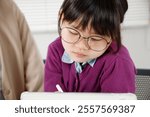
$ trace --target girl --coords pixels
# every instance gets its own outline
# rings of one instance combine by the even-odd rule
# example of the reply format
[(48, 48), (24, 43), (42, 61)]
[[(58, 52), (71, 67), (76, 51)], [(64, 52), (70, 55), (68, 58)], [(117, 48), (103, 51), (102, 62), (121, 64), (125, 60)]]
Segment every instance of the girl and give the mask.
[(44, 85), (45, 91), (51, 92), (58, 91), (56, 85), (60, 86), (64, 92), (100, 92), (123, 93), (135, 93), (135, 68), (127, 49), (121, 44), (120, 23), (123, 23), (124, 15), (128, 8), (127, 0), (64, 0), (60, 10), (58, 25), (60, 37), (57, 38), (54, 42), (49, 45), (48, 51), (45, 68), (45, 81)]

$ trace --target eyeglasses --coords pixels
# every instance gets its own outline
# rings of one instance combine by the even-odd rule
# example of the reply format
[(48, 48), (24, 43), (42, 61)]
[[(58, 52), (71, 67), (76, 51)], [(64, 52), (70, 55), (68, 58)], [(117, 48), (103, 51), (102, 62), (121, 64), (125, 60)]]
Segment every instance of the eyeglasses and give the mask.
[(107, 48), (107, 46), (111, 43), (109, 42), (103, 37), (99, 35), (86, 37), (82, 36), (80, 32), (77, 30), (73, 28), (69, 27), (64, 27), (62, 28), (61, 29), (61, 38), (66, 42), (70, 44), (74, 44), (78, 42), (81, 38), (81, 37), (86, 40), (87, 40), (87, 45), (88, 43), (89, 48), (95, 51), (101, 51)]

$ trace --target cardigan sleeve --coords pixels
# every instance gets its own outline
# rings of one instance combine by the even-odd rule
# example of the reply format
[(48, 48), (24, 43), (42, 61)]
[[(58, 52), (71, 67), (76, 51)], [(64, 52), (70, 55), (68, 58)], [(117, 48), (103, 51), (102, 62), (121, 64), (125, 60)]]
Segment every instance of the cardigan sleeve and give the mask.
[(104, 72), (100, 81), (101, 91), (104, 92), (121, 93), (135, 93), (135, 77), (136, 71), (133, 63), (131, 59), (119, 58), (119, 57), (117, 58), (112, 62), (111, 63), (104, 71)]
[(49, 45), (47, 56), (45, 67), (44, 85), (44, 90), (47, 92), (51, 92), (58, 91), (56, 87), (56, 86), (58, 83), (63, 90), (64, 92), (65, 90), (65, 88), (63, 84), (62, 72), (61, 63), (61, 58), (60, 60), (61, 56), (60, 57), (59, 53), (55, 47), (54, 43), (53, 43)]
[(18, 23), (19, 33), (22, 46), (23, 57), (24, 63), (24, 67), (25, 85), (25, 89), (29, 91), (43, 91), (43, 85), (44, 69), (44, 65), (42, 59), (42, 58), (39, 52), (36, 44), (30, 30), (27, 22), (24, 16), (16, 4), (12, 4), (13, 10), (14, 10), (14, 14)]

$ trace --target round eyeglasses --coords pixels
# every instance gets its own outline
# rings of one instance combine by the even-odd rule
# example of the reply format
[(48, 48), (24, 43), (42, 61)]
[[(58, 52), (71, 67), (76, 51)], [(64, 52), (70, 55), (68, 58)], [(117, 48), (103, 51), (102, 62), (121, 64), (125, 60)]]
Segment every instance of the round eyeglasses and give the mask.
[(99, 35), (95, 36), (91, 36), (87, 37), (82, 36), (79, 31), (73, 28), (69, 27), (64, 27), (62, 28), (61, 29), (61, 38), (66, 42), (70, 44), (74, 44), (78, 42), (81, 38), (81, 37), (86, 40), (87, 40), (87, 45), (88, 43), (89, 48), (95, 51), (101, 51), (107, 48), (107, 46), (111, 43), (109, 42), (103, 37)]

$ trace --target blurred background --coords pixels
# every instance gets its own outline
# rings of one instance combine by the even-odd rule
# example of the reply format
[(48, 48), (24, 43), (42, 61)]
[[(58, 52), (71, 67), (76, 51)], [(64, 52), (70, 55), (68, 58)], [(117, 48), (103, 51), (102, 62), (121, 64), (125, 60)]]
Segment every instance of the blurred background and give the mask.
[[(125, 20), (123, 24), (121, 26), (121, 31), (122, 35), (123, 43), (128, 49), (133, 60), (135, 64), (138, 69), (150, 69), (150, 0), (128, 0), (129, 9), (128, 10), (125, 16)], [(33, 34), (33, 35), (43, 59), (46, 59), (47, 50), (48, 46), (52, 41), (58, 37), (57, 28), (58, 12), (60, 7), (63, 0), (14, 0), (17, 4), (24, 14), (28, 22), (30, 28)]]

